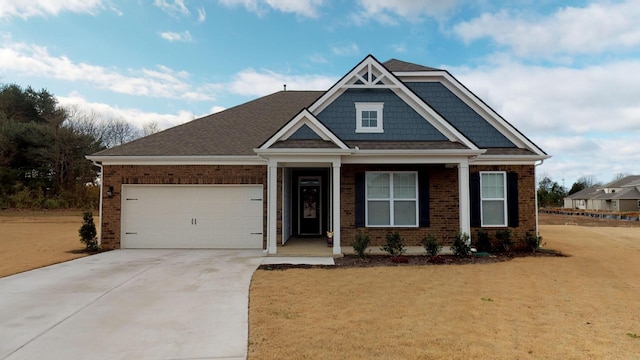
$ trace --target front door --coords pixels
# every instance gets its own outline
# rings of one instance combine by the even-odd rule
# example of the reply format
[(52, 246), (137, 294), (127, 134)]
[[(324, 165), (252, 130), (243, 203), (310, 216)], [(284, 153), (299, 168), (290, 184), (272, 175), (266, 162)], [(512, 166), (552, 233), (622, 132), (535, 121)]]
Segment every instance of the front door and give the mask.
[(322, 213), (320, 208), (321, 202), (321, 177), (313, 177), (301, 176), (299, 178), (298, 189), (298, 227), (300, 235), (321, 235)]

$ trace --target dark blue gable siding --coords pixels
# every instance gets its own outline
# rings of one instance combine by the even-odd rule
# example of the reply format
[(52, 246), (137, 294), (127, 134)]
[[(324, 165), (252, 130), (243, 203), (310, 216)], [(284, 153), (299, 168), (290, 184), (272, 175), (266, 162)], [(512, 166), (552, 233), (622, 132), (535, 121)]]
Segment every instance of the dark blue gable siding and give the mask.
[[(405, 141), (443, 141), (448, 139), (443, 135), (401, 99), (389, 89), (349, 89), (317, 115), (318, 119), (342, 140)], [(383, 117), (383, 123), (384, 133), (356, 133), (356, 113), (355, 102), (384, 102)]]
[(404, 83), (464, 135), (481, 148), (500, 147), (516, 147), (515, 145), (460, 99), (442, 84), (437, 82), (417, 83), (410, 83)]
[(289, 139), (300, 140), (310, 140), (323, 139), (318, 135), (310, 128), (307, 125), (303, 125), (293, 134), (289, 137)]

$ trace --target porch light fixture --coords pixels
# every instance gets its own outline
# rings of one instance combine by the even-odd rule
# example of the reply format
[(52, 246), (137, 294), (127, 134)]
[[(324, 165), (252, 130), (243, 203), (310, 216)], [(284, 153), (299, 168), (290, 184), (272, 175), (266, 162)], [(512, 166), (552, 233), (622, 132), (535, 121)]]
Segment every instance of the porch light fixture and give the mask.
[(112, 198), (114, 195), (114, 187), (112, 186), (108, 186), (107, 195), (108, 198)]

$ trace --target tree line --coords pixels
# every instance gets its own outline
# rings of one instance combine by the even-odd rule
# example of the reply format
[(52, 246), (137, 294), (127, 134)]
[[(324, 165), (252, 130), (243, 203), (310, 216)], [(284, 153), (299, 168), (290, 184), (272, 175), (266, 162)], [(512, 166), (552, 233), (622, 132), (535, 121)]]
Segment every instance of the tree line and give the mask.
[(105, 118), (95, 113), (84, 113), (76, 107), (66, 107), (60, 106), (55, 96), (44, 89), (37, 91), (29, 87), (25, 88), (12, 84), (0, 86), (0, 208), (97, 208), (99, 190), (95, 183), (99, 169), (86, 159), (86, 155), (159, 131), (157, 124), (150, 124), (141, 129), (136, 128), (122, 118)]

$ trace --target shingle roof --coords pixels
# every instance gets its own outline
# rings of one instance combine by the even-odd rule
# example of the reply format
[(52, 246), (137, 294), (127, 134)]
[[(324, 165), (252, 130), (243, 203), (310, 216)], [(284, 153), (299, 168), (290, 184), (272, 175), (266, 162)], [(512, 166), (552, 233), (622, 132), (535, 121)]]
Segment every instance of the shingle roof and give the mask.
[(593, 185), (589, 187), (588, 187), (573, 194), (567, 196), (566, 198), (573, 199), (589, 199), (591, 198), (598, 193), (598, 190), (599, 186), (597, 185)]
[(633, 184), (636, 184), (639, 180), (640, 182), (640, 175), (630, 175), (632, 176), (627, 176), (621, 179), (615, 180), (605, 185), (601, 186), (601, 188), (616, 188), (630, 186), (638, 186)]
[(302, 109), (311, 105), (324, 92), (318, 91), (281, 91), (223, 111), (166, 130), (95, 154), (101, 156), (163, 156), (216, 155), (255, 155), (253, 149), (259, 146), (290, 120)]
[(432, 71), (441, 70), (435, 68), (429, 67), (408, 62), (402, 61), (395, 59), (391, 59), (383, 63), (383, 64), (389, 71), (394, 72), (403, 72), (426, 71)]

